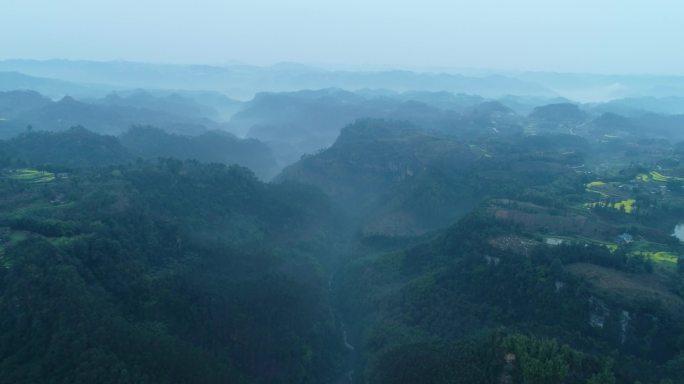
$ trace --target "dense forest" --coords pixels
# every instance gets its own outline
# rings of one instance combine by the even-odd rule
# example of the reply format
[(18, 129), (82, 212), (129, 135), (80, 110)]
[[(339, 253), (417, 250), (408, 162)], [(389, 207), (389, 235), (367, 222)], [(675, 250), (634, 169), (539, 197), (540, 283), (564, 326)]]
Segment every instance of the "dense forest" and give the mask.
[(10, 179), (2, 181), (3, 211), (1, 224), (6, 237), (2, 257), (2, 336), (1, 367), (3, 382), (34, 382), (49, 379), (55, 382), (318, 382), (335, 368), (335, 357), (340, 353), (325, 291), (326, 280), (320, 261), (326, 257), (331, 223), (329, 201), (315, 190), (291, 184), (264, 185), (247, 169), (169, 159), (94, 170), (70, 172), (52, 181), (33, 185)]
[[(684, 384), (684, 120), (673, 99), (627, 98), (604, 103), (577, 103), (548, 94), (521, 96), (368, 89), (356, 91), (328, 89), (260, 93), (243, 102), (213, 91), (116, 90), (79, 97), (48, 97), (34, 91), (10, 90), (0, 95), (0, 383), (311, 383)], [(36, 90), (75, 86), (33, 78)]]

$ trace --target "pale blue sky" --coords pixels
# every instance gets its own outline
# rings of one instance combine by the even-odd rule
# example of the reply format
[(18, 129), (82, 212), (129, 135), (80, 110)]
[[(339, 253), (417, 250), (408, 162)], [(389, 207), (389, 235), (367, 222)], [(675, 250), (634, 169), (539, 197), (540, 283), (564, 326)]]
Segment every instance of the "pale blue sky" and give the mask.
[(0, 59), (9, 58), (121, 60), (179, 63), (216, 63), (238, 62), (261, 65), (284, 61), (336, 66), (426, 68), (479, 68), (576, 72), (684, 74), (684, 0), (481, 0), (463, 1), (431, 0), (413, 1), (391, 0), (191, 0), (1, 0), (0, 5)]

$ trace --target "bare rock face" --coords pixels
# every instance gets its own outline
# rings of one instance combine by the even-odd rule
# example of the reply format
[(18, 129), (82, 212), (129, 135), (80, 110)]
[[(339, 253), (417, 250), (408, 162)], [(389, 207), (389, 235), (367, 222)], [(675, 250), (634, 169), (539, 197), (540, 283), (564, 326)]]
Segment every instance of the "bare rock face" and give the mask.
[(504, 365), (501, 374), (499, 378), (499, 384), (513, 384), (514, 380), (513, 379), (513, 373), (515, 369), (516, 355), (512, 353), (506, 353), (504, 357)]
[(627, 338), (627, 333), (628, 327), (630, 323), (631, 317), (629, 311), (623, 310), (622, 309), (620, 316), (620, 334), (619, 338), (620, 344), (624, 344), (626, 342)]
[(589, 325), (594, 328), (603, 328), (610, 314), (610, 311), (606, 304), (601, 300), (593, 296), (589, 298), (591, 309), (589, 321)]

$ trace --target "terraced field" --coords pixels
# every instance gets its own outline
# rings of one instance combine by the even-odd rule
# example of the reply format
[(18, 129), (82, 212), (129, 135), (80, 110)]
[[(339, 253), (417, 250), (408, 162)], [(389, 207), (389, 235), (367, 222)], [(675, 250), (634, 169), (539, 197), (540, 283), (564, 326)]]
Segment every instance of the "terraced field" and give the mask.
[(34, 169), (24, 168), (26, 169), (18, 169), (7, 172), (6, 177), (12, 179), (26, 182), (31, 183), (45, 183), (54, 181), (55, 177), (54, 173), (46, 171), (42, 171)]
[(636, 207), (635, 208), (636, 199), (625, 199), (625, 200), (614, 202), (598, 202), (586, 203), (585, 206), (590, 208), (599, 207), (604, 207), (613, 208), (617, 210), (622, 211), (629, 214), (633, 213)]
[(610, 196), (605, 190), (608, 186), (605, 182), (601, 181), (593, 181), (587, 184), (586, 185), (586, 190), (587, 192), (591, 192), (599, 194), (603, 197), (608, 197)]
[(636, 180), (643, 182), (650, 182), (654, 181), (659, 182), (666, 182), (671, 180), (684, 181), (684, 178), (680, 177), (672, 176), (668, 176), (661, 173), (657, 171), (651, 171), (647, 174), (641, 174), (637, 175)]
[(654, 300), (662, 303), (675, 314), (680, 316), (684, 316), (684, 301), (679, 297), (671, 293), (664, 282), (657, 275), (649, 274), (636, 274), (623, 272), (608, 268), (586, 263), (578, 263), (567, 266), (567, 269), (573, 274), (587, 279), (598, 292), (635, 301), (644, 300)]
[(603, 246), (607, 248), (612, 252), (616, 251), (618, 247), (617, 243), (606, 241), (600, 240), (583, 236), (565, 236), (560, 235), (547, 238), (546, 244), (553, 245), (577, 243), (582, 244), (589, 244)]
[(627, 199), (621, 201), (614, 204), (613, 203), (613, 208), (623, 211), (626, 213), (632, 213), (634, 210), (636, 201), (634, 200), (636, 199)]
[(684, 180), (684, 178), (679, 177), (667, 176), (655, 171), (650, 171), (650, 175), (653, 180), (666, 182), (670, 180), (678, 180), (680, 181)]
[(633, 253), (636, 255), (642, 256), (647, 258), (653, 262), (658, 263), (663, 263), (667, 264), (676, 265), (679, 258), (674, 254), (670, 252), (666, 251), (638, 251)]

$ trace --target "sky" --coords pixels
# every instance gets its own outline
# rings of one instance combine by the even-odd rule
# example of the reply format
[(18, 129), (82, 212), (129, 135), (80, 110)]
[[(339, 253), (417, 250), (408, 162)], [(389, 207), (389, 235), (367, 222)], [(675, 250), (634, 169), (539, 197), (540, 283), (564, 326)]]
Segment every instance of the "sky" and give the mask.
[(293, 62), (339, 68), (478, 69), (630, 74), (684, 74), (684, 49), (680, 46), (684, 33), (684, 0), (427, 0), (415, 1), (393, 0), (190, 0), (0, 0), (0, 58), (119, 60), (170, 63), (224, 64), (233, 63), (268, 65), (280, 62)]

